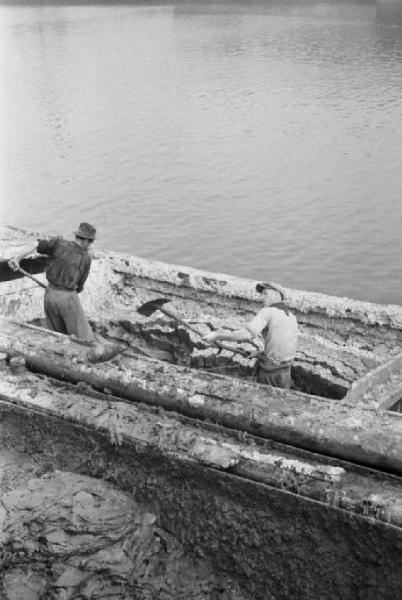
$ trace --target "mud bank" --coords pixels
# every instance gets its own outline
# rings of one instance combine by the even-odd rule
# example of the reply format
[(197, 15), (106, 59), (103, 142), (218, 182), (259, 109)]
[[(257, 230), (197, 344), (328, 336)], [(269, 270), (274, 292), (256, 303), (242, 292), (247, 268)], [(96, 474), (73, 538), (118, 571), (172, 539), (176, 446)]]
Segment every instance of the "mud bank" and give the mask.
[(1, 498), (0, 525), (2, 597), (6, 600), (37, 600), (102, 599), (107, 598), (148, 600), (152, 598), (166, 600), (173, 598), (184, 600), (245, 600), (249, 599), (228, 576), (214, 574), (207, 561), (184, 552), (182, 545), (168, 532), (158, 527), (156, 515), (146, 511), (127, 494), (100, 480), (68, 472), (56, 471), (38, 478), (30, 479), (26, 486), (5, 493)]

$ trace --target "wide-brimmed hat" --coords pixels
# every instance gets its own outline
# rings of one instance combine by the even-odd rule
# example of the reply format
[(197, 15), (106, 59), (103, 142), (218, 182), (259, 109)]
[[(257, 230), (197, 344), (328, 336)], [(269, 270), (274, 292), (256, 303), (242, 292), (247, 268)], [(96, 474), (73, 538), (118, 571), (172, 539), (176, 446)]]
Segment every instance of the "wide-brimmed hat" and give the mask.
[(258, 293), (262, 293), (265, 289), (272, 289), (280, 293), (281, 297), (282, 301), (283, 300), (285, 296), (283, 287), (279, 284), (272, 282), (258, 282), (255, 289)]
[(93, 226), (88, 223), (84, 222), (82, 222), (79, 226), (78, 230), (73, 233), (78, 237), (91, 240), (93, 241), (96, 237), (96, 230)]

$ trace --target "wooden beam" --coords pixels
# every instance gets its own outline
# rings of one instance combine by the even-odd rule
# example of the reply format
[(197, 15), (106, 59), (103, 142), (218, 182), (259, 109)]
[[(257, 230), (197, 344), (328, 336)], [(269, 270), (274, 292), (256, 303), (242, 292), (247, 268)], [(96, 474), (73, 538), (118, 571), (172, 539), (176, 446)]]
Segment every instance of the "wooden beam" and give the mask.
[(87, 349), (67, 336), (62, 339), (1, 319), (0, 326), (0, 351), (13, 355), (23, 355), (31, 369), (71, 382), (84, 382), (99, 390), (107, 389), (115, 395), (136, 402), (142, 402), (201, 419), (215, 422), (224, 426), (275, 440), (311, 451), (402, 474), (402, 419), (397, 414), (295, 392), (252, 383), (143, 358), (121, 358), (115, 362), (92, 365), (87, 362)]

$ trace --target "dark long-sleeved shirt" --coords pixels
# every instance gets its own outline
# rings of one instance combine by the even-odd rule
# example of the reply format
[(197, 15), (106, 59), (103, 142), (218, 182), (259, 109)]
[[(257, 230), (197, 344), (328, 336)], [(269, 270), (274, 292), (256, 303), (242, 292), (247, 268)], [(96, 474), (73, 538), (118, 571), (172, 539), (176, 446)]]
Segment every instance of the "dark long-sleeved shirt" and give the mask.
[(58, 288), (74, 291), (81, 292), (89, 273), (91, 264), (91, 258), (87, 250), (74, 242), (65, 240), (61, 238), (52, 238), (49, 240), (38, 240), (37, 252), (54, 257), (46, 271), (46, 277), (50, 284)]

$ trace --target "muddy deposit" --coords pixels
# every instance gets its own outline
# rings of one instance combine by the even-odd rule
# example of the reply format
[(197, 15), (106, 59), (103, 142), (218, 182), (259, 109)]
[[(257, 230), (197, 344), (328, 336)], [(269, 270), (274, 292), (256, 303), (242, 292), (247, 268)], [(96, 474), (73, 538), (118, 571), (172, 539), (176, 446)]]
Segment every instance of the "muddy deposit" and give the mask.
[(63, 471), (31, 479), (25, 486), (3, 494), (0, 512), (2, 587), (4, 600), (31, 600), (110, 599), (167, 600), (174, 599), (191, 600), (244, 600), (248, 598), (229, 577), (215, 575), (206, 560), (191, 556), (175, 538), (157, 525), (157, 515), (145, 511), (127, 494), (98, 479)]

